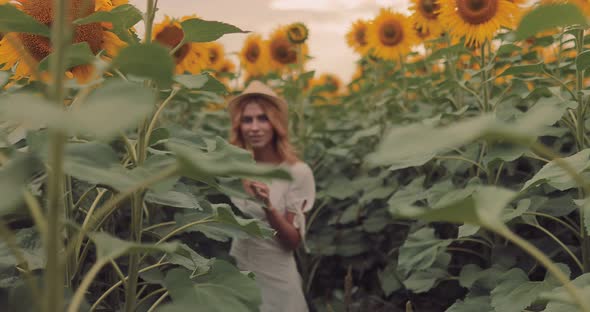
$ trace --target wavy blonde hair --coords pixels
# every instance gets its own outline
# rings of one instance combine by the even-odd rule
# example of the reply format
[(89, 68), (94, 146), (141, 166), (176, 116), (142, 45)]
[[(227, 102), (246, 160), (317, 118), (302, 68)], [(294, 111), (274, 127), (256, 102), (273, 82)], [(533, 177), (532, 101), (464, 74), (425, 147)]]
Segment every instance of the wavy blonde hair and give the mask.
[(230, 109), (231, 126), (230, 133), (230, 143), (236, 146), (252, 151), (245, 141), (240, 129), (240, 127), (243, 111), (246, 105), (252, 103), (258, 104), (266, 114), (274, 131), (273, 142), (274, 148), (278, 153), (282, 161), (293, 164), (299, 161), (296, 151), (289, 139), (288, 122), (286, 115), (281, 112), (278, 106), (269, 99), (265, 97), (257, 95), (252, 95), (243, 98), (235, 105)]

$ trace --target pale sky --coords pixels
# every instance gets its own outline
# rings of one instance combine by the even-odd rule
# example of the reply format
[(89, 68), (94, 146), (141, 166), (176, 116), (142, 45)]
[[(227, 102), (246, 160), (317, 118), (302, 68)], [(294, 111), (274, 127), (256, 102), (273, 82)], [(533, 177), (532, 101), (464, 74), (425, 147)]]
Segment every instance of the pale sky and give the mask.
[[(160, 0), (156, 22), (162, 21), (164, 15), (179, 17), (186, 15), (196, 14), (203, 19), (220, 21), (232, 24), (242, 29), (259, 33), (266, 38), (279, 25), (283, 25), (295, 22), (304, 22), (310, 30), (309, 49), (313, 59), (307, 67), (316, 70), (316, 75), (326, 72), (337, 74), (343, 81), (348, 82), (355, 70), (355, 62), (359, 57), (346, 45), (345, 35), (354, 20), (361, 18), (370, 19), (377, 15), (380, 7), (391, 7), (400, 12), (407, 12), (410, 0), (226, 0), (206, 1), (184, 0)], [(241, 49), (243, 42), (247, 35), (243, 34), (230, 34), (223, 37), (219, 40), (225, 47), (227, 53), (237, 52)], [(144, 12), (147, 0), (131, 0), (129, 1)], [(137, 26), (138, 31), (142, 32), (143, 26), (140, 22)]]

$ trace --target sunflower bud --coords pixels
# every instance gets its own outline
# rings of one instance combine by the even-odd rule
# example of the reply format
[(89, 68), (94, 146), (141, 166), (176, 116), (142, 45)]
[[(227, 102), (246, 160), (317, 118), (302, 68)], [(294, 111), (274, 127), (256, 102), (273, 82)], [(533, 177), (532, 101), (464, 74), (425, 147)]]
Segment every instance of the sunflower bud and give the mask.
[(288, 26), (287, 31), (288, 38), (291, 43), (296, 44), (303, 44), (308, 38), (309, 32), (307, 27), (302, 23), (298, 22), (292, 24)]

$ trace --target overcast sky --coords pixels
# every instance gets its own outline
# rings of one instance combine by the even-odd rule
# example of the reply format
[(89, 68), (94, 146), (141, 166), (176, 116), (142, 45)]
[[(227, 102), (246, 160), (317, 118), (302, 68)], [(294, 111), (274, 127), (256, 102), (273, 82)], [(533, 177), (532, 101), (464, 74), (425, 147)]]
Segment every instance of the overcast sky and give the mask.
[[(276, 26), (299, 21), (305, 23), (310, 28), (310, 36), (309, 43), (310, 53), (314, 59), (309, 64), (308, 69), (316, 69), (316, 74), (327, 72), (334, 73), (340, 76), (345, 82), (349, 81), (355, 69), (355, 62), (358, 58), (347, 45), (344, 37), (352, 22), (359, 18), (373, 18), (378, 12), (380, 7), (391, 7), (402, 12), (406, 12), (409, 5), (409, 0), (224, 0), (208, 1), (186, 0), (160, 0), (156, 22), (160, 21), (164, 15), (179, 17), (186, 15), (195, 14), (204, 19), (221, 21), (235, 25), (242, 29), (260, 33), (266, 38)], [(227, 52), (239, 52), (246, 36), (242, 33), (223, 36), (219, 41), (224, 44)], [(144, 12), (146, 0), (129, 0)], [(137, 24), (138, 31), (143, 31), (143, 25)]]

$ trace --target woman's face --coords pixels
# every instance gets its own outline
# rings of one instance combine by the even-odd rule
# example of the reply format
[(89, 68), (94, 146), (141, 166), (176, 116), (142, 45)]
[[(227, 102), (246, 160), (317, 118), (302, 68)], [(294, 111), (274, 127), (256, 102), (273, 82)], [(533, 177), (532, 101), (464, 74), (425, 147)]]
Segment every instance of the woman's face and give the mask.
[(261, 149), (270, 145), (274, 135), (274, 130), (270, 122), (268, 117), (259, 103), (252, 102), (245, 105), (240, 122), (240, 129), (245, 142), (254, 149)]

